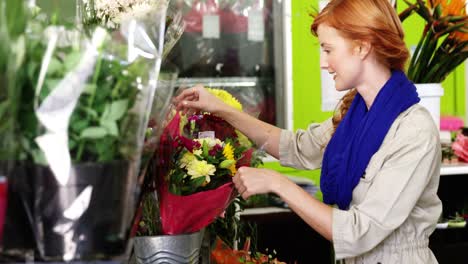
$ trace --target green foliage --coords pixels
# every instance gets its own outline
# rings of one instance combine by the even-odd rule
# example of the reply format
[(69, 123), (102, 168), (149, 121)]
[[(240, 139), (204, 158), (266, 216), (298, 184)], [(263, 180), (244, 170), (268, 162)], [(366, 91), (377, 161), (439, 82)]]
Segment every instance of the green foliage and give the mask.
[(219, 217), (212, 223), (207, 227), (207, 230), (212, 237), (210, 238), (214, 241), (215, 238), (218, 237), (227, 245), (231, 248), (234, 248), (234, 243), (237, 243), (239, 245), (243, 245), (247, 239), (250, 239), (252, 243), (251, 250), (253, 253), (258, 251), (256, 246), (257, 236), (257, 228), (255, 223), (246, 222), (240, 220), (239, 213), (243, 211), (247, 202), (243, 198), (239, 196), (229, 205), (225, 212), (223, 217)]
[[(120, 147), (124, 145), (126, 135), (134, 138), (137, 129), (129, 126), (136, 117), (130, 110), (135, 105), (139, 92), (137, 78), (149, 70), (143, 62), (127, 63), (115, 57), (108, 56), (102, 51), (96, 63), (93, 75), (88, 81), (85, 88), (71, 117), (69, 129), (69, 148), (74, 162), (84, 162), (89, 161), (102, 162), (126, 158), (133, 153)], [(43, 101), (63, 78), (68, 73), (73, 70), (81, 57), (81, 51), (69, 47), (64, 49), (57, 49), (47, 70), (46, 80), (39, 96), (39, 102)]]
[(139, 223), (138, 222), (138, 227), (137, 236), (151, 236), (160, 235), (162, 232), (161, 228), (162, 228), (160, 220), (159, 209), (157, 197), (154, 191), (152, 192), (144, 192), (142, 199), (142, 217)]
[[(43, 59), (47, 48), (47, 41), (43, 37), (46, 28), (51, 24), (50, 20), (42, 19), (39, 15), (29, 18), (26, 12), (21, 12), (17, 7), (22, 1), (9, 0), (0, 4), (0, 35), (4, 41), (0, 42), (0, 83), (3, 87), (0, 91), (0, 134), (7, 136), (0, 140), (0, 159), (9, 159), (32, 160), (40, 165), (45, 163), (44, 155), (35, 142), (35, 138), (45, 133), (45, 129), (39, 123), (34, 111), (68, 74), (73, 72), (83, 57), (83, 48), (69, 44), (56, 47), (46, 69), (45, 79), (40, 91), (36, 90)], [(147, 85), (153, 62), (140, 58), (130, 63), (121, 57), (126, 56), (126, 45), (114, 41), (108, 37), (100, 50), (97, 61), (74, 110), (71, 117), (68, 130), (69, 140), (69, 148), (73, 162), (102, 162), (130, 158), (138, 147), (139, 117), (142, 113), (134, 113), (132, 110), (136, 103), (141, 89)], [(5, 16), (6, 13), (15, 13), (19, 22), (9, 29), (9, 16)], [(18, 3), (8, 7), (11, 2)]]
[(17, 131), (16, 120), (20, 106), (19, 99), (21, 95), (21, 90), (16, 88), (23, 82), (23, 75), (21, 70), (24, 64), (26, 44), (24, 33), (26, 23), (29, 19), (29, 15), (23, 1), (9, 0), (0, 1), (0, 97), (0, 127), (0, 135), (3, 135), (0, 139), (0, 160), (5, 160), (14, 158), (18, 150), (18, 145), (15, 139), (15, 135)]

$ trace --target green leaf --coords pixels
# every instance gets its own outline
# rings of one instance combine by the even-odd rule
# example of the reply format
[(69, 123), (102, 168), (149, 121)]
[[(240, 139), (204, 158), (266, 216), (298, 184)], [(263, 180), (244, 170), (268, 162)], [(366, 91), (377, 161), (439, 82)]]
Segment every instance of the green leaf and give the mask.
[(114, 136), (118, 137), (119, 135), (119, 131), (117, 125), (117, 124), (115, 121), (105, 120), (100, 123), (101, 127), (105, 128), (107, 130), (108, 134)]
[(78, 132), (84, 130), (87, 126), (88, 128), (88, 122), (86, 120), (80, 119), (82, 120), (73, 120), (70, 125), (72, 131)]
[(171, 184), (170, 187), (170, 192), (177, 195), (181, 195), (179, 188), (177, 188), (177, 186), (173, 184)]
[[(1, 102), (0, 105), (0, 117), (3, 117), (8, 108), (9, 102), (7, 101), (3, 101), (5, 102)], [(3, 121), (3, 118), (2, 119)]]
[(25, 31), (28, 18), (27, 10), (25, 5), (25, 1), (11, 0), (6, 0), (6, 10), (5, 14), (7, 18), (7, 25), (11, 38), (15, 38), (19, 35), (24, 33)]
[(174, 170), (171, 176), (169, 177), (171, 177), (171, 181), (175, 183), (180, 183), (183, 179), (185, 175), (185, 173), (184, 172), (177, 169), (175, 170)]
[(89, 107), (82, 107), (81, 110), (85, 112), (87, 114), (93, 118), (97, 119), (98, 118), (98, 114), (93, 108)]
[(23, 64), (26, 52), (25, 36), (20, 36), (17, 40), (12, 47), (14, 55), (15, 54), (16, 54), (16, 58), (14, 68), (16, 72)]
[(70, 150), (74, 149), (77, 145), (77, 142), (75, 140), (69, 139), (69, 144), (68, 142), (69, 148)]
[(208, 157), (209, 155), (209, 147), (206, 141), (203, 141), (203, 145), (202, 147), (203, 151), (203, 155), (204, 157)]
[(94, 94), (96, 90), (96, 87), (98, 87), (94, 84), (86, 84), (84, 88), (84, 91), (82, 91), (86, 94)]
[(63, 69), (63, 65), (62, 64), (57, 58), (53, 57), (52, 57), (50, 61), (47, 69), (47, 73), (48, 75), (59, 74), (62, 69)]
[(116, 121), (122, 118), (127, 111), (128, 101), (127, 99), (123, 99), (125, 100), (120, 100), (113, 102), (110, 104), (106, 104), (104, 112), (101, 117), (101, 122)]
[(44, 81), (44, 85), (49, 88), (48, 92), (52, 91), (60, 82), (62, 80), (58, 79), (47, 79)]
[(97, 139), (105, 137), (108, 134), (106, 129), (102, 127), (90, 127), (84, 130), (83, 130), (80, 136), (80, 138)]
[(43, 165), (47, 165), (48, 163), (46, 159), (44, 154), (41, 149), (33, 149), (31, 152), (31, 154), (33, 158), (35, 164)]
[(205, 177), (199, 177), (191, 180), (191, 185), (194, 187), (192, 188), (197, 188), (201, 186), (205, 181)]
[(113, 102), (112, 103), (110, 107), (110, 112), (108, 118), (108, 119), (113, 120), (118, 120), (122, 118), (126, 112), (128, 107), (128, 99), (122, 99), (124, 100), (120, 100)]
[(65, 72), (68, 72), (76, 67), (82, 57), (82, 55), (79, 51), (75, 51), (73, 52), (67, 56), (64, 62)]
[(98, 153), (98, 158), (96, 159), (100, 162), (115, 160), (117, 153), (118, 148), (117, 147), (117, 142), (115, 138), (113, 137), (105, 137), (95, 144), (95, 148), (97, 153)]

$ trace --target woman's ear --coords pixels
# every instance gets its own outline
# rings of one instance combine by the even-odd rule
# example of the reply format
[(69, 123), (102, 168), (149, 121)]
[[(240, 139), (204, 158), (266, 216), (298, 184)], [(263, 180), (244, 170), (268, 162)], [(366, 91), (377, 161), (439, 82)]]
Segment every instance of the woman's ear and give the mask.
[(358, 56), (362, 59), (364, 59), (370, 54), (372, 47), (371, 43), (368, 41), (358, 41), (357, 43), (356, 41), (355, 51)]

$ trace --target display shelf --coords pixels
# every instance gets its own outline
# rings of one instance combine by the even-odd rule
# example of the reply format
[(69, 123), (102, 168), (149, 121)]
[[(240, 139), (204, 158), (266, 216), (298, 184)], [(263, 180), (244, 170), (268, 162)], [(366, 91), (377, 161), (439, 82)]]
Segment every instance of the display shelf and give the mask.
[(212, 78), (181, 78), (177, 79), (176, 83), (176, 87), (182, 86), (183, 87), (188, 87), (200, 84), (210, 87), (223, 87), (227, 86), (244, 87), (256, 87), (260, 80), (260, 78), (254, 77), (214, 77)]
[(283, 213), (287, 212), (287, 213), (291, 212), (291, 210), (287, 208), (275, 207), (261, 207), (259, 208), (248, 208), (241, 212), (240, 214), (243, 215), (257, 215), (268, 214), (279, 213)]
[(468, 174), (468, 163), (459, 163), (457, 164), (442, 164), (440, 171), (440, 175), (442, 176), (457, 175), (464, 174)]

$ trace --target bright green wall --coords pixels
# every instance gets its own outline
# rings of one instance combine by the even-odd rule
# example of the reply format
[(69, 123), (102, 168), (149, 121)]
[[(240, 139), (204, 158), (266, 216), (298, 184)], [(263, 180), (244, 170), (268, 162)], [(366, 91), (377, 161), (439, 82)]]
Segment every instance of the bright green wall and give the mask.
[[(320, 122), (331, 116), (332, 112), (321, 112), (321, 105), (320, 69), (319, 64), (319, 47), (317, 39), (310, 32), (310, 27), (312, 19), (309, 15), (310, 11), (318, 6), (318, 0), (293, 0), (292, 3), (292, 16), (291, 20), (292, 24), (293, 82), (293, 118), (294, 130), (301, 128), (306, 128), (312, 122)], [(442, 84), (444, 88), (444, 95), (441, 100), (441, 115), (456, 115), (464, 118), (465, 114), (465, 93), (464, 66), (460, 66), (455, 72), (448, 76), (446, 80)], [(409, 49), (418, 42), (422, 28), (422, 20), (414, 14), (403, 23), (407, 41)], [(282, 167), (276, 162), (265, 164), (266, 167), (274, 169), (288, 175), (297, 175), (309, 178), (319, 183), (320, 171), (300, 171)], [(402, 0), (398, 0), (398, 7), (399, 11), (403, 10), (407, 5)]]

